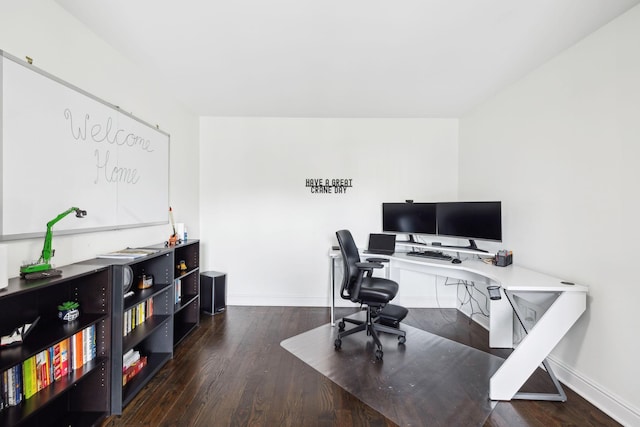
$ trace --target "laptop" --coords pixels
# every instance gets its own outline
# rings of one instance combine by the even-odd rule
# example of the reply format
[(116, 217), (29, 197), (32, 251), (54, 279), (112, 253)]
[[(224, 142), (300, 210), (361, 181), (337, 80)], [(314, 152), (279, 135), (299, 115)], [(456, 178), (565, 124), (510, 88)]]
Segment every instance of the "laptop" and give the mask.
[(368, 254), (391, 255), (395, 252), (396, 236), (395, 234), (381, 234), (373, 233), (369, 235), (369, 241), (367, 250), (364, 251), (364, 253)]

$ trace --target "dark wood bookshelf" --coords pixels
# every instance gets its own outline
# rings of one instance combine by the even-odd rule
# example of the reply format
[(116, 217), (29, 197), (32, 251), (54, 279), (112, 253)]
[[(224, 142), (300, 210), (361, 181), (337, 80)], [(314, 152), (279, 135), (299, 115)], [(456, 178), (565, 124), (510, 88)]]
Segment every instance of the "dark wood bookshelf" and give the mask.
[[(12, 278), (6, 291), (0, 293), (0, 330), (4, 335), (20, 325), (39, 319), (21, 344), (0, 349), (0, 373), (22, 365), (26, 360), (89, 327), (95, 326), (96, 358), (84, 364), (80, 369), (72, 369), (72, 356), (69, 348), (69, 373), (36, 393), (28, 399), (23, 398), (19, 404), (6, 407), (0, 411), (0, 426), (45, 426), (68, 425), (63, 419), (69, 419), (70, 408), (74, 419), (92, 419), (91, 424), (83, 422), (74, 425), (92, 425), (110, 415), (111, 339), (113, 287), (111, 271), (108, 266), (90, 266), (79, 263), (60, 268), (62, 276), (52, 278), (27, 281), (19, 278)], [(72, 322), (65, 322), (57, 317), (57, 306), (64, 301), (75, 301), (79, 303), (80, 316)]]
[[(150, 247), (156, 252), (134, 259), (95, 258), (59, 268), (63, 273), (59, 277), (28, 281), (18, 278), (10, 278), (8, 287), (0, 293), (0, 333), (5, 336), (22, 324), (31, 323), (38, 317), (38, 322), (21, 344), (0, 349), (0, 373), (19, 365), (31, 357), (91, 326), (95, 326), (96, 358), (58, 380), (17, 405), (0, 410), (0, 425), (4, 427), (21, 426), (55, 426), (62, 425), (89, 426), (98, 425), (107, 416), (121, 414), (123, 409), (173, 356), (174, 348), (199, 325), (200, 293), (199, 285), (200, 257), (199, 240), (193, 239), (168, 248), (161, 244)], [(124, 386), (122, 376), (123, 354), (134, 348), (147, 358), (147, 365)], [(153, 313), (124, 336), (124, 314), (137, 305), (153, 301)], [(57, 305), (68, 300), (80, 303), (80, 316), (72, 322), (66, 323), (57, 318)], [(137, 282), (140, 275), (153, 275), (154, 285), (147, 289), (138, 289)], [(176, 298), (176, 279), (181, 282), (181, 298)], [(176, 267), (180, 261), (185, 261), (187, 268), (184, 272)], [(123, 297), (127, 288), (134, 292), (131, 296)]]
[[(120, 414), (124, 408), (167, 362), (173, 358), (174, 347), (198, 325), (198, 317), (194, 317), (193, 313), (199, 314), (199, 240), (190, 240), (170, 247), (160, 244), (145, 247), (140, 249), (155, 249), (156, 253), (127, 261), (120, 261), (114, 267), (114, 280), (123, 282), (123, 270), (129, 267), (133, 282), (131, 287), (132, 295), (125, 298), (121, 295), (114, 302), (113, 329), (119, 333), (114, 333), (113, 348), (112, 414)], [(146, 319), (123, 337), (124, 315), (126, 311), (149, 300), (153, 300), (153, 315)], [(132, 349), (139, 351), (141, 356), (147, 356), (147, 364), (136, 376), (123, 386), (122, 378), (123, 354)], [(137, 279), (143, 274), (152, 275), (154, 279), (154, 285), (147, 289), (137, 289)], [(176, 303), (176, 280), (181, 280), (183, 292), (182, 298)], [(187, 263), (187, 271), (181, 272), (177, 267), (178, 263), (183, 260)], [(121, 283), (124, 290), (127, 284)]]
[[(181, 298), (175, 303), (174, 310), (174, 324), (173, 341), (175, 346), (182, 342), (186, 336), (199, 326), (200, 310), (200, 246), (198, 240), (188, 240), (183, 242), (175, 247), (175, 259), (176, 267), (174, 281), (179, 280), (181, 284)], [(187, 271), (181, 271), (177, 269), (178, 264), (182, 261), (186, 263)]]

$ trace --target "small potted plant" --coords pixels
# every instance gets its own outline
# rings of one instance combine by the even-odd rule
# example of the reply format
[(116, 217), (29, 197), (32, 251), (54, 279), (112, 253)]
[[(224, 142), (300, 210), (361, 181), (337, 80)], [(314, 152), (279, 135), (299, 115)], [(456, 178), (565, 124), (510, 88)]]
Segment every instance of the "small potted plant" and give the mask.
[(78, 318), (79, 314), (79, 303), (74, 301), (66, 301), (59, 305), (58, 306), (58, 317), (62, 320), (66, 322), (70, 322)]

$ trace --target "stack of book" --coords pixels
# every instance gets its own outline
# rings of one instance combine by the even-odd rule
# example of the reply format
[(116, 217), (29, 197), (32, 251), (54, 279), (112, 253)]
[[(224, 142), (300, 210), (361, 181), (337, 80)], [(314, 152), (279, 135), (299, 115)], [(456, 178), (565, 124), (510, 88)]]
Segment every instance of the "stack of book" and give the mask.
[(145, 320), (153, 315), (153, 299), (149, 297), (149, 299), (136, 305), (129, 309), (124, 312), (123, 326), (124, 328), (123, 333), (125, 337), (132, 332), (138, 325), (142, 324)]
[(73, 371), (82, 367), (91, 360), (95, 359), (97, 354), (96, 341), (96, 325), (92, 325), (52, 346), (33, 355), (19, 364), (3, 372), (0, 378), (0, 409), (10, 406), (15, 406), (21, 403), (23, 399), (28, 399), (55, 382), (61, 380)]
[(157, 253), (159, 250), (150, 249), (134, 248), (127, 248), (120, 250), (116, 251), (97, 255), (97, 258), (118, 259), (135, 259), (143, 257)]
[(147, 362), (147, 356), (141, 356), (137, 350), (132, 349), (123, 355), (123, 387), (129, 382), (146, 366)]

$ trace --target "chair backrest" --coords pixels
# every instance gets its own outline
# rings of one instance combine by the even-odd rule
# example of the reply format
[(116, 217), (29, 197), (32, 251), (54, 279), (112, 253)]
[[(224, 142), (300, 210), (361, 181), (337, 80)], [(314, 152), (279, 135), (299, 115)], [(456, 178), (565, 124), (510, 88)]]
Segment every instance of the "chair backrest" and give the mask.
[(360, 260), (359, 252), (351, 234), (349, 230), (338, 230), (336, 234), (340, 248), (344, 265), (344, 271), (340, 294), (343, 299), (347, 299), (355, 302), (359, 302), (359, 292), (363, 274), (361, 270), (356, 265)]

